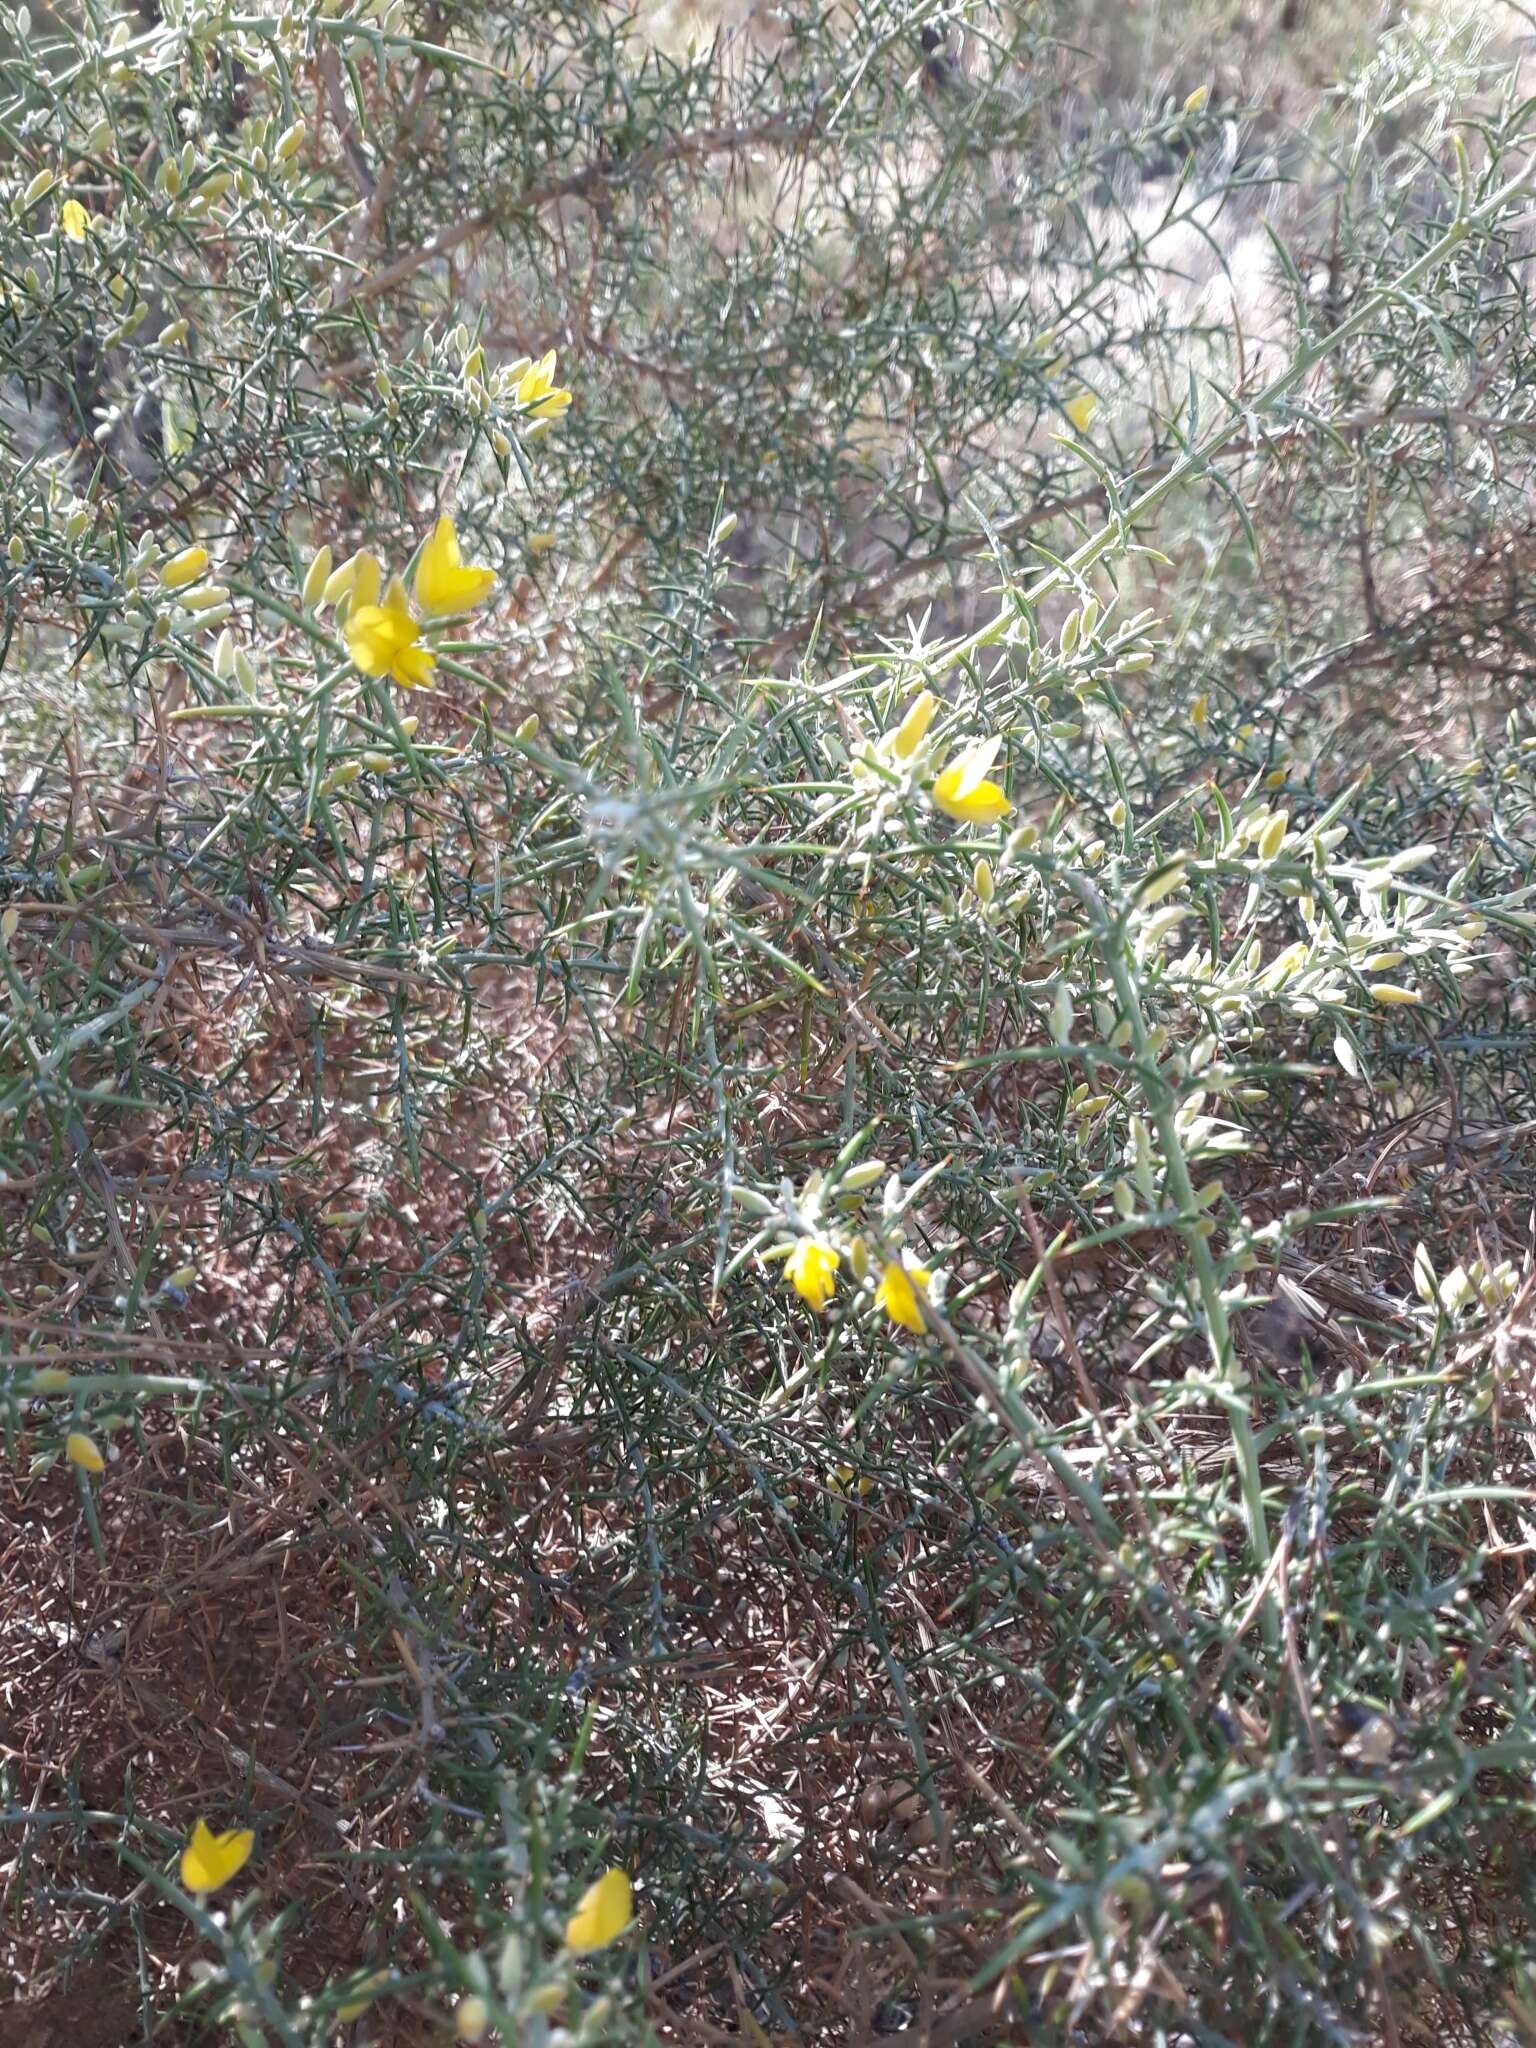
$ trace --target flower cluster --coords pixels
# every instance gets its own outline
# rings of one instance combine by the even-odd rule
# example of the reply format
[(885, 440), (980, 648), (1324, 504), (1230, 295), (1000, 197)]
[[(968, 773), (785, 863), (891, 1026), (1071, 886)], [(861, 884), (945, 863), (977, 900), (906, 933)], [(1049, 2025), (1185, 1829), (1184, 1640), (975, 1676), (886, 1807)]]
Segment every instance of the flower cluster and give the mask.
[(1003, 742), (996, 736), (965, 737), (957, 745), (935, 746), (928, 738), (941, 701), (926, 687), (910, 702), (898, 724), (861, 748), (852, 762), (855, 780), (873, 787), (886, 802), (915, 797), (924, 799), (936, 810), (958, 823), (985, 828), (997, 823), (1010, 813), (1013, 807), (1003, 787), (989, 776)]
[(920, 1336), (929, 1327), (925, 1309), (937, 1305), (936, 1274), (903, 1245), (904, 1219), (937, 1168), (905, 1187), (896, 1174), (887, 1178), (880, 1219), (860, 1219), (857, 1213), (867, 1192), (887, 1171), (878, 1159), (854, 1166), (841, 1159), (826, 1176), (814, 1171), (797, 1193), (786, 1181), (775, 1200), (739, 1186), (734, 1193), (738, 1205), (763, 1217), (765, 1225), (751, 1248), (770, 1260), (782, 1260), (785, 1284), (816, 1314), (824, 1313), (832, 1303), (845, 1267), (855, 1286), (895, 1326)]
[(332, 570), (329, 549), (321, 549), (305, 580), (304, 595), (307, 605), (346, 606), (343, 625), (350, 657), (359, 672), (371, 677), (388, 676), (404, 689), (427, 687), (437, 658), (420, 640), (425, 627), (437, 620), (459, 615), (484, 603), (494, 593), (497, 578), (491, 568), (464, 564), (454, 521), (444, 514), (419, 552), (409, 592), (398, 574), (385, 581), (381, 564), (369, 550), (360, 550)]

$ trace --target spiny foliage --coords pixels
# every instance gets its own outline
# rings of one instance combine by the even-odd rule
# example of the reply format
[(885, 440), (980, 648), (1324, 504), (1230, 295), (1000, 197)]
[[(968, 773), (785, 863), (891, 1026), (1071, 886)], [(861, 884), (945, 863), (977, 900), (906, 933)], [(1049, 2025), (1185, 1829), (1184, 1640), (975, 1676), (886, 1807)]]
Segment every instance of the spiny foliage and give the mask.
[[(708, 2026), (753, 2038), (1467, 2040), (1523, 2005), (1534, 1736), (1526, 1680), (1533, 777), (1518, 682), (1529, 650), (1527, 111), (1478, 37), (1424, 22), (1383, 38), (1303, 135), (1190, 68), (1112, 91), (1086, 28), (1045, 9), (879, 5), (733, 16), (333, 3), (249, 13), (170, 0), (156, 21), (86, 8), (17, 22), (0, 73), (0, 333), (5, 721), (0, 733), (2, 1392), (18, 1535), (2, 1580), (18, 1702), (4, 1775), (14, 1973), (46, 2010), (76, 1980), (129, 1987), (122, 2030), (259, 2041), (657, 2039)], [(179, 1858), (203, 1818), (243, 1854), (214, 1912)]]

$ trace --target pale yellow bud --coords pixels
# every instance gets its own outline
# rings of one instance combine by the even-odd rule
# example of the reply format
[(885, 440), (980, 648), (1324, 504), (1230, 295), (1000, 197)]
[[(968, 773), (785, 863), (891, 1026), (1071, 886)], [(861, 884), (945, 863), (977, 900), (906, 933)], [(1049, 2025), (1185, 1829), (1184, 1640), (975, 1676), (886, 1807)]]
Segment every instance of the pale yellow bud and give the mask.
[(301, 593), (301, 603), (306, 610), (315, 608), (326, 589), (332, 573), (332, 550), (329, 545), (323, 545), (314, 557), (304, 578)]
[(926, 736), (938, 706), (938, 700), (932, 691), (925, 689), (910, 704), (897, 729), (894, 742), (894, 750), (898, 758), (905, 760), (913, 755)]
[(455, 2014), (455, 2036), (462, 2043), (476, 2043), (482, 2040), (490, 2025), (490, 2014), (485, 2000), (477, 1995), (471, 1995), (459, 2001)]
[(90, 1436), (78, 1431), (71, 1431), (66, 1438), (65, 1449), (68, 1459), (78, 1468), (90, 1474), (101, 1474), (105, 1469), (105, 1461), (101, 1452)]

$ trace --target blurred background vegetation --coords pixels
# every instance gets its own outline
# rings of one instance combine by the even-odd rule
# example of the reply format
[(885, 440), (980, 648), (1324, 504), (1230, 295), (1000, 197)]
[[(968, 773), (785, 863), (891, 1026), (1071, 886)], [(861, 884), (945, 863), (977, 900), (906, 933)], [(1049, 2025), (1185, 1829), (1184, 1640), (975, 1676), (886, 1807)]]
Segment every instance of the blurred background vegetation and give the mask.
[[(609, 6), (169, 0), (122, 14), (88, 0), (0, 21), (0, 1388), (9, 1452), (0, 1511), (0, 2031), (35, 2043), (528, 2041), (1392, 2043), (1536, 2040), (1531, 1924), (1532, 827), (1531, 196), (1533, 21), (1500, 1)], [(430, 693), (360, 676), (310, 565), (366, 548), (400, 571), (443, 511), (497, 597), (440, 637)], [(883, 1323), (846, 1247), (837, 1300), (818, 1317), (762, 1254), (862, 1215), (937, 1276), (922, 1332)], [(955, 830), (930, 799), (943, 746), (995, 734), (1013, 814), (997, 831)], [(175, 1854), (198, 1816), (258, 1836), (236, 1891), (202, 1903), (178, 1886)], [(635, 1932), (585, 1962), (560, 1937), (587, 1880), (618, 1863), (637, 1881)], [(926, 687), (940, 751), (903, 770), (888, 737)], [(517, 393), (549, 349), (573, 406), (551, 425)]]

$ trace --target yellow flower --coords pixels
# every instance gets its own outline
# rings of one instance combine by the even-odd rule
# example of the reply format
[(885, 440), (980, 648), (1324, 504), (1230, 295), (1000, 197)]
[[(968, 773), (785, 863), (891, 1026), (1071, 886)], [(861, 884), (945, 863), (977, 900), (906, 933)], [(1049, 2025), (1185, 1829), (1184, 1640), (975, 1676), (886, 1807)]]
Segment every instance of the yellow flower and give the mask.
[(67, 1457), (76, 1467), (90, 1474), (101, 1474), (105, 1469), (105, 1461), (101, 1452), (92, 1438), (82, 1432), (74, 1431), (67, 1434), (65, 1448)]
[(1091, 392), (1084, 391), (1067, 403), (1064, 408), (1067, 418), (1078, 433), (1085, 432), (1098, 404), (1097, 396)]
[(932, 800), (939, 809), (960, 822), (983, 825), (994, 823), (1009, 813), (1012, 807), (1002, 788), (986, 776), (1002, 743), (997, 737), (974, 741), (952, 760), (932, 785)]
[(86, 208), (78, 200), (66, 199), (61, 210), (61, 225), (66, 236), (74, 242), (84, 242), (92, 219)]
[(615, 1867), (605, 1872), (583, 1895), (567, 1924), (566, 1941), (568, 1948), (578, 1952), (589, 1952), (603, 1948), (623, 1934), (633, 1920), (631, 1882), (623, 1868)]
[(254, 1845), (254, 1836), (251, 1830), (232, 1830), (215, 1835), (200, 1818), (181, 1857), (180, 1866), (181, 1881), (187, 1890), (199, 1895), (213, 1892), (229, 1882), (246, 1865)]
[(496, 574), (487, 567), (467, 567), (462, 562), (459, 541), (452, 518), (443, 515), (423, 548), (417, 562), (413, 583), (414, 598), (425, 613), (436, 616), (461, 612), (483, 603), (496, 586)]
[(160, 581), (163, 589), (178, 590), (199, 580), (210, 565), (208, 550), (198, 544), (183, 550), (168, 560), (160, 569)]
[(919, 1296), (926, 1300), (930, 1271), (919, 1266), (891, 1262), (886, 1264), (876, 1295), (876, 1306), (884, 1310), (893, 1322), (909, 1331), (921, 1334), (925, 1328)]
[(937, 707), (937, 699), (932, 691), (923, 689), (909, 706), (897, 729), (894, 741), (894, 751), (899, 759), (908, 760), (925, 738)]
[(387, 674), (403, 688), (426, 687), (436, 660), (431, 651), (419, 645), (420, 626), (410, 611), (401, 586), (393, 579), (381, 603), (358, 603), (356, 585), (346, 621), (346, 637), (352, 660), (361, 673), (375, 677)]
[(819, 1312), (824, 1309), (834, 1290), (834, 1276), (841, 1263), (840, 1254), (833, 1248), (810, 1237), (802, 1237), (794, 1247), (785, 1265), (786, 1278), (803, 1300)]
[(571, 391), (554, 386), (555, 352), (550, 350), (539, 362), (530, 366), (519, 380), (514, 393), (517, 402), (528, 409), (535, 420), (559, 418), (570, 406), (572, 399)]

